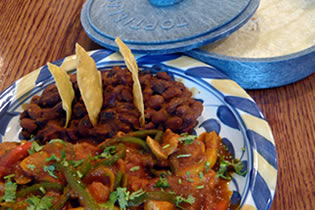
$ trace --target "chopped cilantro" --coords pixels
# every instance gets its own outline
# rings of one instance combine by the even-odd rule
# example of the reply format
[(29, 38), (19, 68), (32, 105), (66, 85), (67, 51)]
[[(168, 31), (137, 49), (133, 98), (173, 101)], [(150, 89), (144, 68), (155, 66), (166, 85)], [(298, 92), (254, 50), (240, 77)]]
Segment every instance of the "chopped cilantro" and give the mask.
[(244, 165), (242, 161), (235, 159), (233, 160), (232, 161), (232, 165), (234, 169), (234, 171), (238, 174), (243, 176), (244, 175), (247, 173), (247, 170), (244, 170)]
[(40, 186), (42, 187), (39, 188), (42, 193), (45, 194), (46, 194), (46, 189), (45, 191), (44, 187)]
[(193, 204), (195, 202), (195, 198), (191, 195), (189, 194), (186, 200), (183, 196), (182, 198), (182, 194), (181, 196), (176, 196), (176, 206), (182, 209), (184, 209), (179, 205), (183, 202), (190, 204)]
[(176, 158), (180, 158), (193, 156), (190, 154), (180, 154), (182, 155), (177, 155)]
[(3, 201), (8, 202), (14, 202), (16, 198), (16, 196), (17, 184), (11, 181), (11, 178), (16, 175), (10, 175), (3, 178), (7, 179), (7, 181), (5, 183), (4, 195), (0, 200), (1, 203)]
[(84, 159), (80, 160), (70, 160), (68, 161), (72, 166), (76, 168), (77, 167), (81, 165), (84, 161)]
[(11, 178), (15, 177), (15, 174), (12, 174), (2, 177), (6, 180), (10, 181), (11, 179)]
[(78, 177), (81, 178), (83, 177), (83, 175), (80, 171), (76, 171)]
[(244, 147), (241, 148), (242, 151), (246, 151), (246, 148)]
[(61, 156), (63, 160), (66, 160), (66, 150), (64, 148), (61, 153)]
[(32, 171), (34, 171), (36, 167), (34, 164), (28, 164), (27, 167), (28, 168)]
[(116, 149), (116, 147), (114, 146), (108, 146), (110, 147), (106, 147), (103, 152), (99, 155), (99, 157), (104, 158), (108, 158), (112, 156), (112, 153), (113, 155)]
[(29, 154), (31, 155), (42, 150), (43, 146), (41, 146), (35, 141), (33, 141), (31, 147), (28, 151)]
[(233, 167), (234, 170), (237, 174), (242, 175), (246, 174), (247, 172), (247, 170), (243, 171), (244, 165), (243, 166), (243, 162), (240, 161), (235, 159), (230, 162), (223, 159), (225, 158), (221, 157), (220, 158), (220, 167), (217, 173), (217, 177), (219, 177), (227, 180), (231, 180), (231, 175), (229, 174), (228, 169), (229, 167)]
[(191, 178), (186, 178), (186, 180), (192, 183), (195, 181)]
[(185, 144), (184, 145), (192, 144), (196, 138), (196, 136), (194, 135), (190, 135), (184, 134), (186, 135), (180, 135), (182, 136), (178, 139), (180, 143), (181, 142)]
[(34, 195), (26, 199), (26, 202), (30, 205), (27, 208), (27, 210), (39, 210), (50, 209), (52, 206), (52, 202), (53, 198), (48, 196), (44, 196), (43, 198), (39, 198), (38, 196), (34, 196)]
[(117, 198), (120, 208), (124, 209), (128, 206), (129, 192), (127, 192), (127, 188), (123, 188), (119, 187), (116, 190), (117, 194)]
[(199, 172), (200, 180), (203, 180), (204, 176), (203, 172)]
[(135, 166), (131, 168), (130, 169), (131, 173), (132, 172), (140, 170), (140, 166)]
[(138, 197), (142, 196), (142, 195), (146, 193), (141, 189), (139, 190), (134, 192), (130, 194), (129, 199), (129, 200), (133, 200)]
[(160, 177), (160, 179), (158, 180), (154, 186), (156, 188), (170, 188), (170, 186), (167, 179), (166, 178)]
[(58, 162), (60, 161), (60, 157), (59, 159), (56, 155), (55, 157), (55, 154), (53, 154), (48, 158), (46, 159), (46, 163), (47, 162), (54, 160)]
[(62, 164), (63, 166), (68, 167), (69, 166), (69, 162), (67, 161), (63, 161)]
[(165, 149), (170, 147), (170, 144), (167, 144), (163, 146), (162, 149)]
[(190, 176), (191, 175), (189, 171), (187, 171), (186, 174), (188, 176)]
[(55, 168), (55, 166), (54, 165), (50, 165), (48, 166), (44, 165), (43, 168), (45, 172), (46, 172), (51, 176), (57, 179), (58, 177), (54, 174)]
[(112, 192), (111, 191), (109, 198), (109, 200), (104, 204), (102, 204), (100, 205), (106, 209), (112, 210), (114, 209), (114, 205), (118, 198), (117, 193), (116, 191)]
[(145, 192), (141, 189), (132, 193), (131, 193), (125, 188), (118, 187), (116, 190), (116, 191), (110, 193), (109, 199), (105, 204), (101, 204), (100, 206), (110, 210), (113, 210), (115, 202), (118, 201), (119, 207), (122, 209), (126, 209), (128, 206), (128, 201), (133, 200), (145, 194)]
[(204, 185), (200, 185), (195, 188), (197, 189), (200, 190), (198, 189), (203, 189), (204, 187)]
[(49, 144), (56, 143), (60, 143), (66, 145), (68, 144), (64, 141), (60, 139), (53, 139), (49, 141)]
[(207, 161), (206, 161), (205, 165), (205, 169), (206, 173), (208, 173), (210, 169), (210, 165), (211, 163)]

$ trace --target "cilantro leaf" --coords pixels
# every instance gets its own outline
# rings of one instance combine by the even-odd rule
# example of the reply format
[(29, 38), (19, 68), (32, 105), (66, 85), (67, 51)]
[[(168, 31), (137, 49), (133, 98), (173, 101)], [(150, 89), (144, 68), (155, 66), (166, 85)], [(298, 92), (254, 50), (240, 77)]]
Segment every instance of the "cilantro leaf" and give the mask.
[(139, 190), (134, 192), (130, 194), (129, 199), (129, 200), (133, 200), (138, 197), (142, 196), (142, 195), (146, 193), (141, 189)]
[(120, 208), (125, 209), (128, 205), (129, 193), (131, 192), (127, 192), (127, 188), (123, 188), (119, 187), (116, 189), (117, 195), (117, 197)]
[(85, 160), (83, 159), (81, 160), (70, 160), (68, 161), (72, 166), (76, 168), (77, 167), (81, 165)]
[(232, 162), (227, 161), (222, 157), (220, 157), (220, 167), (217, 173), (217, 177), (220, 177), (227, 180), (231, 180), (231, 176), (228, 170), (230, 166), (231, 167), (232, 167), (237, 174), (241, 175), (245, 175), (247, 172), (247, 170), (243, 171), (244, 167), (243, 162), (240, 162), (242, 161), (236, 159), (232, 160)]
[(192, 144), (197, 137), (198, 136), (192, 135), (182, 134), (180, 138), (178, 139), (180, 143), (181, 142), (185, 144), (184, 145)]
[(33, 141), (31, 147), (28, 151), (29, 154), (31, 155), (42, 150), (44, 146), (39, 145), (36, 141)]
[(112, 192), (111, 191), (109, 198), (109, 199), (105, 204), (101, 204), (100, 206), (105, 208), (106, 209), (112, 210), (114, 209), (114, 205), (118, 198), (117, 193), (116, 191)]
[(27, 167), (28, 168), (32, 171), (34, 171), (36, 167), (34, 164), (28, 164)]
[(6, 180), (5, 187), (5, 193), (3, 197), (1, 199), (1, 203), (2, 201), (9, 202), (14, 202), (16, 198), (16, 196), (17, 184), (12, 182), (11, 180), (10, 180), (11, 176), (7, 182)]
[(43, 168), (45, 172), (46, 172), (51, 176), (57, 179), (58, 177), (54, 174), (55, 168), (55, 166), (54, 165), (50, 165), (48, 166), (44, 165)]
[(160, 177), (160, 179), (158, 180), (154, 186), (156, 188), (170, 188), (170, 186), (167, 179), (166, 178)]
[(26, 202), (30, 205), (27, 208), (27, 210), (44, 210), (48, 209), (52, 207), (52, 202), (53, 198), (48, 196), (44, 196), (43, 198), (39, 198), (38, 196), (32, 196), (28, 198), (27, 197)]
[(195, 198), (190, 194), (189, 194), (186, 200), (184, 197), (180, 196), (176, 196), (176, 206), (182, 209), (184, 209), (179, 205), (183, 202), (190, 204), (193, 204), (195, 202)]
[(64, 145), (66, 145), (68, 144), (64, 141), (60, 139), (53, 139), (49, 141), (49, 144), (56, 143), (60, 143)]
[(46, 163), (47, 162), (54, 160), (58, 162), (60, 161), (60, 157), (59, 159), (56, 155), (55, 157), (55, 154), (53, 154), (48, 158), (46, 159)]
[(132, 172), (140, 170), (140, 166), (135, 166), (131, 168), (130, 169), (131, 173)]
[(99, 157), (104, 158), (110, 158), (112, 155), (113, 154), (115, 153), (116, 147), (114, 146), (108, 146), (110, 147), (106, 147), (103, 152), (99, 155)]
[(210, 167), (211, 163), (207, 161), (206, 160), (205, 166), (205, 170), (207, 174), (211, 168)]

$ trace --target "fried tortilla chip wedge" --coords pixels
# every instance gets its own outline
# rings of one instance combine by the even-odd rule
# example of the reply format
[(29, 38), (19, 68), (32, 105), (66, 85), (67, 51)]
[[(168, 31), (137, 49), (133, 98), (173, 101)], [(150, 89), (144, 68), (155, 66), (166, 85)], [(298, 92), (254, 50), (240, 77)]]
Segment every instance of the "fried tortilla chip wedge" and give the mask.
[(77, 80), (79, 89), (84, 103), (88, 113), (89, 118), (93, 126), (97, 125), (98, 116), (101, 110), (103, 103), (103, 95), (102, 91), (103, 91), (102, 85), (101, 72), (97, 70), (96, 64), (92, 57), (90, 57), (86, 51), (78, 44), (76, 44), (77, 71)]
[(72, 102), (74, 98), (75, 95), (73, 87), (68, 74), (61, 68), (53, 64), (49, 63), (48, 64), (48, 68), (51, 73), (53, 76), (56, 83), (57, 88), (62, 101), (62, 104), (63, 108), (66, 112), (66, 120), (65, 127), (67, 127), (69, 122), (71, 118), (72, 110)]
[(123, 42), (118, 36), (115, 40), (115, 41), (119, 48), (120, 52), (124, 58), (127, 67), (132, 74), (133, 84), (134, 106), (135, 105), (140, 113), (140, 116), (139, 121), (141, 126), (143, 126), (145, 122), (144, 113), (144, 107), (143, 96), (139, 79), (138, 72), (138, 66), (134, 57), (131, 51)]

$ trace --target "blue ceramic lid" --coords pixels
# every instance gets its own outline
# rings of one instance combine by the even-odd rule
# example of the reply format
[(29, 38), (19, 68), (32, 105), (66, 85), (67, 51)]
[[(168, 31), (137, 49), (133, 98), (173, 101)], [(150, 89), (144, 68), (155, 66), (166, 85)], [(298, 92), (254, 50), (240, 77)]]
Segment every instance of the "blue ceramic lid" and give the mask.
[(259, 4), (259, 0), (169, 0), (170, 5), (166, 5), (168, 1), (162, 0), (87, 0), (83, 7), (81, 14), (81, 21), (84, 28), (92, 40), (103, 46), (114, 50), (118, 49), (114, 41), (115, 37), (119, 36), (134, 52), (154, 54), (169, 53), (189, 50), (213, 42), (226, 36), (236, 30), (248, 20), (252, 16)]

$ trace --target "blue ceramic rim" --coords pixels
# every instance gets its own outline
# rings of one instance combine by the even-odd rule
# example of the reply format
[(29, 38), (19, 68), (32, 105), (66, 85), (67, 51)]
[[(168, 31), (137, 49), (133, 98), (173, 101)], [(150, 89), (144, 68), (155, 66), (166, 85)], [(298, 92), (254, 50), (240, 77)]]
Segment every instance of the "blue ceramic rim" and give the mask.
[[(240, 28), (242, 26), (250, 19), (257, 9), (261, 0), (257, 0), (255, 1), (251, 1), (247, 8), (247, 11), (245, 11), (237, 18), (233, 21), (227, 25), (229, 27), (227, 29), (219, 31), (219, 33), (214, 36), (204, 40), (198, 42), (194, 39), (186, 42), (189, 43), (180, 43), (180, 46), (176, 46), (162, 45), (157, 45), (129, 46), (133, 53), (148, 54), (166, 54), (178, 52), (182, 52), (194, 49), (213, 42), (219, 39), (221, 39), (229, 35)], [(100, 34), (96, 33), (90, 25), (87, 19), (87, 5), (87, 1), (83, 6), (81, 13), (81, 23), (84, 29), (87, 34), (93, 41), (102, 46), (115, 51), (118, 51), (118, 47), (116, 45), (112, 40), (107, 39), (106, 42), (111, 41), (113, 42), (111, 44), (101, 41), (99, 37), (95, 37)], [(89, 27), (91, 27), (91, 31), (89, 31)], [(105, 37), (100, 36), (104, 39)], [(233, 23), (237, 22), (237, 24)], [(152, 49), (147, 49), (150, 48)], [(198, 41), (198, 37), (197, 40)]]
[[(215, 27), (210, 30), (201, 33), (196, 35), (190, 36), (176, 40), (169, 40), (160, 42), (158, 41), (145, 42), (145, 43), (137, 41), (128, 40), (124, 40), (124, 42), (128, 44), (141, 45), (161, 45), (165, 44), (178, 43), (193, 39), (196, 39), (200, 37), (205, 36), (218, 30), (231, 23), (232, 22), (237, 21), (238, 18), (246, 11), (253, 0), (250, 0), (243, 10), (235, 16), (229, 20), (227, 21), (222, 25)], [(94, 31), (105, 38), (109, 39), (113, 41), (115, 40), (115, 37), (110, 36), (106, 34), (100, 30), (96, 27), (91, 19), (90, 14), (91, 8), (95, 0), (87, 0), (86, 4), (88, 4), (87, 7), (86, 14), (88, 21), (89, 25), (93, 28)], [(242, 23), (242, 22), (238, 24), (244, 25)]]

